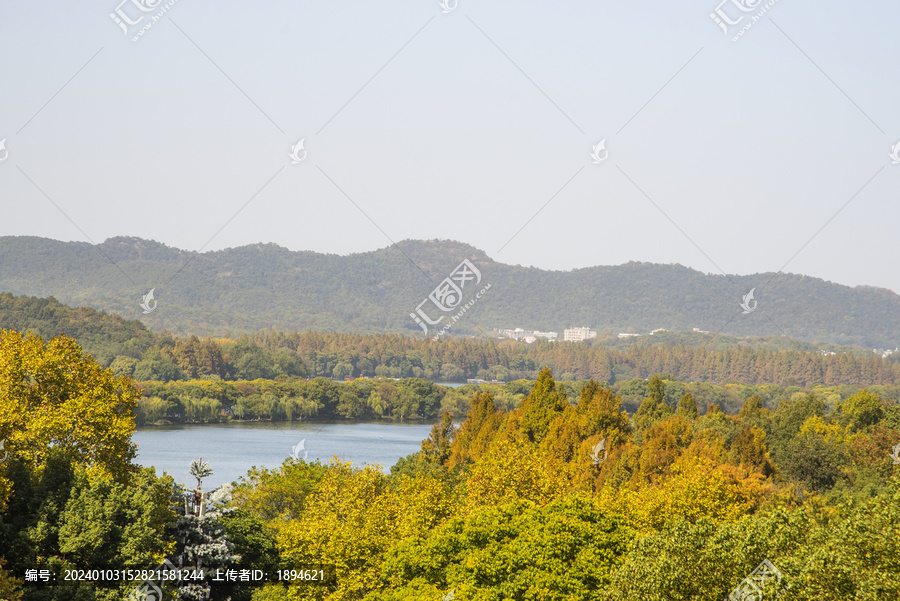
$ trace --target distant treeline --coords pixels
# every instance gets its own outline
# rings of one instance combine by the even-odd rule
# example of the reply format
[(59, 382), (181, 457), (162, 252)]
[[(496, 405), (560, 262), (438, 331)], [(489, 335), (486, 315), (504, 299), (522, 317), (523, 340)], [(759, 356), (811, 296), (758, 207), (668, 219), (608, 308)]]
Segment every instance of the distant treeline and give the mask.
[(445, 391), (430, 381), (412, 378), (397, 381), (360, 379), (340, 384), (326, 378), (317, 378), (310, 381), (299, 380), (287, 381), (264, 380), (229, 382), (208, 379), (183, 382), (142, 382), (142, 395), (137, 405), (137, 425), (164, 423), (201, 423), (232, 420), (258, 420), (293, 421), (308, 417), (358, 419), (389, 417), (396, 419), (432, 419), (438, 415)]
[[(482, 393), (491, 394), (495, 404), (505, 411), (512, 411), (520, 405), (534, 385), (534, 380), (517, 380), (501, 384), (470, 384), (459, 387), (447, 387), (422, 379), (359, 378), (341, 383), (322, 377), (309, 380), (293, 378), (226, 381), (216, 378), (164, 382), (152, 381), (139, 383), (141, 397), (137, 404), (137, 424), (205, 423), (238, 420), (297, 421), (303, 419), (355, 419), (436, 420), (443, 412), (458, 420), (464, 418), (474, 395)], [(653, 375), (664, 383), (664, 402), (673, 409), (687, 393), (694, 397), (702, 415), (707, 407), (735, 415), (750, 397), (759, 398), (762, 406), (773, 408), (800, 395), (813, 394), (832, 409), (862, 389), (857, 386), (784, 387), (770, 384), (759, 385), (691, 383), (677, 381), (670, 373)], [(617, 395), (625, 409), (633, 413), (650, 393), (648, 379), (637, 378), (598, 386)], [(585, 381), (562, 380), (557, 384), (561, 394), (575, 403)], [(896, 403), (900, 398), (900, 385), (868, 387), (886, 401)]]
[(501, 380), (535, 379), (542, 366), (550, 366), (565, 380), (594, 379), (612, 384), (634, 378), (647, 378), (655, 373), (671, 373), (677, 380), (752, 384), (775, 383), (785, 386), (888, 385), (900, 382), (900, 364), (877, 356), (845, 353), (830, 355), (800, 351), (772, 351), (761, 349), (731, 349), (719, 351), (677, 346), (636, 346), (623, 351), (575, 343), (540, 342), (530, 345), (509, 341), (500, 342), (469, 339), (449, 339), (435, 342), (396, 335), (359, 335), (336, 333), (292, 333), (272, 332), (243, 337), (238, 340), (159, 337), (156, 344), (139, 357), (119, 356), (109, 365), (114, 371), (142, 380), (179, 380), (213, 375), (226, 379), (270, 379), (282, 376), (344, 378), (353, 377), (423, 378), (434, 381), (459, 382), (472, 378)]
[(647, 378), (656, 373), (668, 373), (678, 380), (716, 383), (737, 382), (750, 385), (768, 383), (784, 386), (892, 385), (900, 382), (900, 353), (885, 359), (872, 353), (844, 352), (831, 355), (802, 350), (772, 350), (760, 347), (713, 350), (688, 346), (638, 344), (624, 351), (585, 343), (538, 342), (534, 344), (467, 338), (447, 338), (436, 342), (402, 335), (307, 332), (262, 332), (237, 339), (185, 337), (151, 333), (139, 322), (83, 308), (73, 309), (53, 300), (0, 295), (0, 328), (30, 331), (47, 339), (61, 333), (75, 338), (101, 365), (140, 381), (176, 381), (212, 377), (228, 380), (252, 380), (285, 377), (344, 379), (350, 377), (420, 378), (441, 382), (460, 382), (472, 377), (508, 381), (519, 379), (534, 380), (542, 367), (549, 365), (562, 380), (585, 380), (591, 378), (611, 384), (635, 378)]

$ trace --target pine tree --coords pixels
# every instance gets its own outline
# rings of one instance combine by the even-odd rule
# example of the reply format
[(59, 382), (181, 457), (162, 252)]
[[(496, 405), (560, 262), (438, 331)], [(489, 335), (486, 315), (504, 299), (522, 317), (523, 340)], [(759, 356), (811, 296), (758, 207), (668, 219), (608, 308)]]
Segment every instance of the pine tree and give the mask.
[(753, 422), (763, 414), (764, 408), (761, 398), (757, 395), (753, 395), (746, 400), (739, 413), (740, 420), (747, 422)]
[[(172, 562), (180, 568), (189, 569), (206, 570), (206, 582), (186, 582), (178, 589), (178, 598), (193, 601), (209, 600), (210, 588), (209, 581), (214, 578), (217, 569), (224, 568), (238, 561), (240, 557), (232, 553), (234, 546), (227, 538), (224, 525), (219, 521), (219, 516), (231, 510), (222, 506), (230, 499), (230, 485), (214, 490), (208, 499), (206, 494), (202, 491), (202, 479), (211, 475), (213, 471), (209, 463), (201, 458), (190, 463), (190, 472), (197, 480), (197, 488), (184, 491), (184, 512), (175, 524), (176, 551)], [(208, 504), (212, 507), (207, 511)]]
[(540, 442), (545, 437), (554, 418), (562, 412), (567, 404), (565, 394), (562, 388), (558, 390), (549, 367), (545, 367), (540, 372), (534, 387), (530, 394), (522, 401), (521, 408), (522, 412), (521, 431), (528, 436), (531, 441)]
[(691, 393), (687, 393), (680, 399), (676, 413), (676, 415), (687, 420), (695, 420), (698, 416), (698, 412), (696, 402)]
[(672, 409), (666, 402), (665, 387), (663, 381), (657, 374), (650, 378), (648, 386), (648, 395), (643, 401), (635, 414), (634, 421), (635, 428), (639, 431), (644, 430), (660, 419), (672, 414)]
[(451, 454), (451, 447), (456, 429), (453, 425), (452, 417), (449, 412), (444, 411), (441, 417), (441, 421), (433, 425), (430, 435), (422, 442), (421, 449), (428, 462), (434, 465), (444, 465)]

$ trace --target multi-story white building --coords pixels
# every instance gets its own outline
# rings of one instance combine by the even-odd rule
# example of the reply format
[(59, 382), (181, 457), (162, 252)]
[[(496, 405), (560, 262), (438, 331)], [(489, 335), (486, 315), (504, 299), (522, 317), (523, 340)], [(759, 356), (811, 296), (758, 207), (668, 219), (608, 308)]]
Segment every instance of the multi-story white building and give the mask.
[(516, 328), (514, 329), (506, 329), (498, 330), (500, 336), (505, 336), (509, 338), (529, 343), (534, 342), (536, 338), (545, 338), (551, 340), (555, 340), (558, 336), (558, 332), (548, 332), (525, 330), (522, 328)]
[(564, 330), (564, 341), (581, 341), (592, 338), (597, 337), (597, 332), (587, 327), (576, 327), (572, 328), (568, 328)]
[(533, 332), (525, 330), (521, 328), (517, 328), (513, 329), (505, 329), (499, 330), (499, 334), (515, 340), (522, 340), (533, 335)]

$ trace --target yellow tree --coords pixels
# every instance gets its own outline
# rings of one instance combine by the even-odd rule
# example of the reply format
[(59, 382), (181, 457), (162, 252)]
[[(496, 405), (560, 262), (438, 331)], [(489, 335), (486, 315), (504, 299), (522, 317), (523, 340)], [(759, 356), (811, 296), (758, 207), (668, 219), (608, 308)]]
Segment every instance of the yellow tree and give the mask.
[(20, 461), (33, 470), (40, 470), (52, 449), (63, 452), (74, 461), (92, 466), (113, 476), (122, 476), (134, 470), (131, 464), (137, 449), (130, 439), (134, 426), (134, 414), (139, 392), (131, 381), (102, 368), (70, 338), (61, 336), (46, 343), (38, 336), (20, 334), (14, 331), (0, 330), (0, 440), (4, 440), (9, 461)]
[(616, 491), (605, 487), (599, 497), (600, 506), (607, 510), (623, 515), (628, 523), (637, 530), (645, 532), (661, 529), (669, 519), (679, 516), (693, 523), (702, 517), (718, 522), (733, 522), (749, 512), (756, 504), (753, 490), (745, 486), (728, 471), (704, 459), (693, 458), (676, 462), (671, 469), (673, 475), (663, 481), (643, 486)]
[(312, 566), (326, 566), (329, 571), (326, 586), (306, 587), (301, 583), (286, 590), (279, 586), (271, 586), (264, 594), (279, 599), (319, 598), (336, 599), (358, 598), (377, 584), (379, 567), (385, 553), (392, 544), (406, 537), (424, 536), (452, 513), (452, 500), (443, 482), (429, 476), (401, 477), (390, 486), (377, 465), (354, 470), (349, 463), (333, 462), (316, 490), (307, 498), (305, 506), (298, 519), (272, 521), (278, 530), (277, 539), (286, 566), (298, 569), (308, 569)]
[(540, 504), (544, 504), (562, 496), (566, 490), (570, 487), (563, 464), (556, 459), (542, 452), (534, 445), (525, 441), (514, 442), (499, 440), (493, 445), (488, 453), (472, 466), (467, 479), (467, 511), (471, 511), (480, 506), (495, 505), (520, 499), (527, 499)]

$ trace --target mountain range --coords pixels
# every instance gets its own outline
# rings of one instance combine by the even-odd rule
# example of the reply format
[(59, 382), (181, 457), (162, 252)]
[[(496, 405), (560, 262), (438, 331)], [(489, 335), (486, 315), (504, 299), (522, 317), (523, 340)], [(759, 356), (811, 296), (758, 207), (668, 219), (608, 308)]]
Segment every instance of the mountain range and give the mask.
[[(496, 336), (498, 329), (517, 328), (559, 332), (577, 325), (614, 333), (647, 333), (660, 328), (672, 331), (704, 331), (745, 337), (782, 335), (802, 341), (890, 349), (900, 345), (900, 296), (889, 290), (864, 286), (850, 287), (807, 276), (779, 273), (736, 275), (707, 274), (683, 266), (632, 262), (622, 265), (551, 271), (496, 262), (479, 249), (456, 241), (406, 240), (385, 248), (346, 256), (292, 250), (270, 243), (198, 253), (135, 237), (115, 237), (97, 245), (27, 236), (0, 237), (0, 292), (43, 297), (52, 296), (69, 305), (84, 305), (141, 321), (154, 331), (168, 330), (178, 334), (231, 334), (273, 328), (289, 331), (314, 329), (368, 333), (402, 333), (414, 336), (434, 336), (449, 323), (448, 335)], [(411, 314), (428, 326), (427, 335)]]

